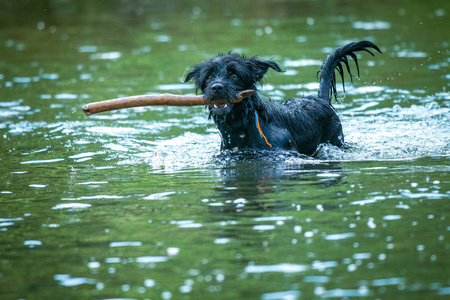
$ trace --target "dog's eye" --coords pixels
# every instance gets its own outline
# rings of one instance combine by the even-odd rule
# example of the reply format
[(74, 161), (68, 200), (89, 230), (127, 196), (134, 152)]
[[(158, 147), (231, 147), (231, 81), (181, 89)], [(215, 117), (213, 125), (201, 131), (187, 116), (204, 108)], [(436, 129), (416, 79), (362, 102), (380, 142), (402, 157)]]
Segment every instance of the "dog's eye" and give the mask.
[(208, 81), (212, 80), (213, 76), (211, 75), (210, 74), (207, 78)]
[(238, 75), (233, 73), (231, 76), (232, 79), (238, 79), (239, 78)]

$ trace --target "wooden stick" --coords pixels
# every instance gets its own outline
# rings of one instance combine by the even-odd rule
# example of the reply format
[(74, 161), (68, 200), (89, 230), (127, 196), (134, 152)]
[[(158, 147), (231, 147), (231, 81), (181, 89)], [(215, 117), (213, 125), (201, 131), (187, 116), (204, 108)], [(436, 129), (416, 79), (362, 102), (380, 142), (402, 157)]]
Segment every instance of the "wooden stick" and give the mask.
[(125, 108), (145, 106), (194, 106), (233, 103), (241, 102), (244, 99), (254, 94), (254, 90), (245, 90), (238, 93), (236, 99), (226, 100), (216, 100), (212, 101), (204, 99), (203, 95), (191, 96), (169, 94), (149, 95), (144, 95), (127, 97), (91, 103), (86, 105), (81, 109), (87, 115), (95, 114), (97, 113)]

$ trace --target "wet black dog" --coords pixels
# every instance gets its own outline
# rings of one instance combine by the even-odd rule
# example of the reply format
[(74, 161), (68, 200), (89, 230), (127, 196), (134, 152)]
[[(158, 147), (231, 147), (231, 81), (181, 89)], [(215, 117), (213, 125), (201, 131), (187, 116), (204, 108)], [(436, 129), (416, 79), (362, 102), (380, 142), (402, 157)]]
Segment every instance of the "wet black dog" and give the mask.
[[(221, 134), (221, 149), (236, 149), (240, 150), (249, 149), (280, 149), (295, 150), (302, 154), (313, 155), (319, 145), (324, 143), (328, 143), (342, 148), (344, 140), (341, 123), (331, 104), (332, 96), (336, 97), (336, 86), (335, 69), (344, 81), (344, 74), (343, 63), (352, 78), (347, 55), (355, 61), (359, 77), (359, 70), (357, 58), (354, 52), (365, 51), (374, 54), (366, 48), (372, 48), (382, 53), (376, 45), (368, 41), (356, 42), (337, 49), (327, 59), (318, 73), (320, 77), (320, 85), (317, 97), (310, 96), (290, 99), (283, 103), (269, 102), (260, 98), (257, 93), (239, 103), (220, 105), (209, 105), (210, 114), (213, 118)], [(256, 84), (261, 81), (270, 68), (278, 72), (283, 72), (274, 61), (264, 61), (254, 57), (249, 58), (236, 54), (230, 53), (225, 55), (221, 55), (194, 66), (185, 78), (185, 82), (194, 79), (197, 89), (201, 90), (206, 99), (212, 100), (221, 99), (228, 100), (236, 97), (237, 92), (249, 89), (257, 90)]]

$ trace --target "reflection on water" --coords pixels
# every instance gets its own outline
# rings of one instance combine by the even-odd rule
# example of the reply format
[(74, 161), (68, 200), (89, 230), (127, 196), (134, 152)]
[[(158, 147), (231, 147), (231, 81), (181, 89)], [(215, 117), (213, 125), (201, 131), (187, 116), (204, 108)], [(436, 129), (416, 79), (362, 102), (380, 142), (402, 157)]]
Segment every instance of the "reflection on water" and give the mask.
[[(61, 294), (70, 299), (318, 299), (325, 298), (424, 299), (449, 296), (450, 290), (446, 267), (448, 263), (449, 159), (450, 152), (448, 46), (443, 30), (450, 7), (446, 2), (426, 3), (415, 1), (378, 6), (372, 3), (321, 1), (264, 1), (260, 3), (204, 1), (191, 2), (157, 1), (109, 1), (107, 5), (93, 1), (7, 1), (0, 4), (0, 185), (0, 299), (59, 299)], [(187, 68), (220, 52), (237, 51), (277, 61), (287, 72), (271, 75), (260, 88), (263, 96), (277, 102), (293, 96), (317, 94), (316, 73), (326, 56), (337, 46), (365, 38), (382, 46), (383, 54), (374, 59), (364, 56), (360, 61), (361, 77), (341, 90), (335, 107), (342, 119), (347, 149), (323, 145), (313, 158), (286, 151), (248, 152), (219, 152), (220, 137), (203, 107), (140, 107), (86, 117), (80, 110), (85, 103), (129, 95), (162, 93), (195, 94), (193, 85), (180, 83)]]

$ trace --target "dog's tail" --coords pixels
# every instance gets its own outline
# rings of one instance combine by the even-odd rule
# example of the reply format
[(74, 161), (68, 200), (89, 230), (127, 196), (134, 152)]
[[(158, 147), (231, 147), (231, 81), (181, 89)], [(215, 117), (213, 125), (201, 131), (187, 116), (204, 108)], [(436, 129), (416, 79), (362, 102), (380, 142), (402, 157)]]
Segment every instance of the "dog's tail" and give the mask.
[(332, 96), (337, 100), (336, 80), (335, 71), (336, 69), (338, 71), (342, 79), (342, 83), (344, 87), (344, 71), (342, 63), (344, 63), (349, 74), (352, 82), (354, 75), (352, 74), (347, 56), (350, 56), (355, 62), (357, 68), (358, 78), (359, 76), (359, 68), (357, 58), (354, 52), (365, 51), (374, 56), (374, 54), (366, 48), (372, 48), (381, 53), (380, 49), (376, 45), (369, 41), (361, 41), (347, 44), (343, 47), (337, 48), (334, 53), (329, 55), (327, 59), (318, 72), (320, 79), (320, 83), (318, 95), (319, 98), (324, 99), (331, 102)]

